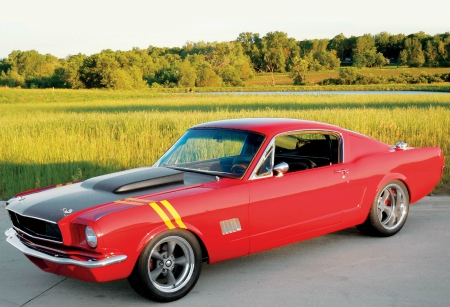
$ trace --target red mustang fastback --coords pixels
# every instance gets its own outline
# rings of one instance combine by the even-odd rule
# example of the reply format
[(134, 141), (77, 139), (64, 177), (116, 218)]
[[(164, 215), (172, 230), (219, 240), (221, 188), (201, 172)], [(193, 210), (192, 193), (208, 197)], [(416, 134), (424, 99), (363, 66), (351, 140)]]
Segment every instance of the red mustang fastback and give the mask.
[(255, 253), (354, 226), (364, 233), (377, 236), (392, 236), (402, 228), (407, 218), (409, 206), (428, 194), (440, 179), (444, 166), (444, 158), (440, 147), (410, 148), (404, 143), (390, 146), (360, 134), (327, 124), (293, 119), (256, 118), (219, 121), (192, 126), (152, 167), (143, 167), (92, 178), (85, 181), (21, 193), (6, 203), (13, 227), (6, 231), (7, 241), (20, 250), (36, 265), (44, 271), (89, 281), (102, 282), (127, 278), (137, 293), (152, 300), (171, 301), (181, 298), (193, 288), (200, 275), (202, 261), (213, 263)]

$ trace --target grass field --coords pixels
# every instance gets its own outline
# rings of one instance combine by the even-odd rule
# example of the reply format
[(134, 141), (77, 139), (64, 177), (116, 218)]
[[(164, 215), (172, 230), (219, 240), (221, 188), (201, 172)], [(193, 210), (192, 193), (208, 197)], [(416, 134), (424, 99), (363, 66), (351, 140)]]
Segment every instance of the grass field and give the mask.
[[(388, 66), (381, 68), (365, 68), (361, 69), (361, 73), (369, 73), (378, 76), (387, 76), (391, 75), (396, 76), (408, 72), (415, 76), (418, 76), (422, 73), (437, 74), (450, 73), (450, 68), (411, 68), (392, 66)], [(327, 70), (329, 71), (308, 72), (306, 75), (306, 82), (312, 85), (317, 84), (327, 78), (336, 78), (340, 76), (338, 70)], [(271, 86), (272, 82), (270, 74), (267, 73), (263, 74), (258, 74), (252, 79), (244, 82), (248, 85)], [(293, 79), (288, 76), (288, 74), (276, 73), (274, 77), (276, 85), (293, 85)]]
[[(404, 141), (413, 147), (440, 146), (446, 155), (446, 164), (450, 165), (450, 94), (412, 95), (254, 95), (170, 94), (147, 92), (123, 92), (76, 90), (24, 90), (0, 88), (0, 197), (5, 199), (20, 191), (58, 183), (69, 182), (123, 169), (152, 164), (188, 127), (202, 122), (221, 119), (245, 117), (283, 117), (307, 119), (331, 123), (371, 136), (389, 144)], [(446, 168), (444, 176), (439, 185), (441, 192), (450, 182), (450, 169)]]

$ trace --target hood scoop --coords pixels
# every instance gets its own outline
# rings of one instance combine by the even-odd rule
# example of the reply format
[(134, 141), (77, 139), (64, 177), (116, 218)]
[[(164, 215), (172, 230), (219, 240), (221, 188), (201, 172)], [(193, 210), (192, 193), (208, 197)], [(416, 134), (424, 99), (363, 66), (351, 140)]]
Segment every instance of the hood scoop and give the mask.
[(141, 167), (143, 168), (138, 168), (96, 177), (84, 181), (81, 186), (87, 188), (119, 194), (141, 189), (151, 188), (152, 187), (170, 184), (180, 183), (184, 182), (184, 172), (163, 167)]

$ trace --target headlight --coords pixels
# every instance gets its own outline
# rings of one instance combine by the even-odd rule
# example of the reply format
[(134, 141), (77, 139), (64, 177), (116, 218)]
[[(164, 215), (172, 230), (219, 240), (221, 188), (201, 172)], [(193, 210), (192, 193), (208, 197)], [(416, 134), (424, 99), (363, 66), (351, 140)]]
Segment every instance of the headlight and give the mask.
[(91, 248), (96, 248), (98, 243), (97, 236), (91, 226), (86, 226), (85, 231), (86, 241)]

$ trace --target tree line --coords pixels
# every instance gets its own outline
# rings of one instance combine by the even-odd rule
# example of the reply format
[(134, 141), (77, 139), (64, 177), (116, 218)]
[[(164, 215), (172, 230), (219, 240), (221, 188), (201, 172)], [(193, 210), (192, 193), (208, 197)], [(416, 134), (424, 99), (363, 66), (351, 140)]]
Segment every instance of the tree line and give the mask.
[(327, 78), (318, 83), (321, 85), (360, 85), (383, 84), (425, 84), (446, 82), (450, 82), (450, 73), (431, 74), (422, 72), (419, 76), (415, 76), (408, 72), (403, 72), (396, 76), (391, 75), (387, 76), (379, 75), (375, 75), (368, 73), (363, 73), (355, 67), (339, 68), (339, 78)]
[(365, 67), (379, 67), (394, 63), (398, 65), (413, 67), (450, 67), (450, 32), (431, 36), (423, 32), (407, 35), (384, 32), (375, 35), (367, 34), (358, 37), (352, 36), (348, 38), (341, 34), (337, 35), (331, 39), (308, 39), (300, 41), (290, 37), (285, 32), (275, 31), (261, 37), (258, 33), (243, 32), (232, 42), (187, 42), (183, 47), (163, 48), (151, 46), (146, 49), (134, 48), (128, 51), (113, 51), (108, 49), (89, 56), (82, 54), (70, 55), (62, 60), (50, 54), (41, 54), (35, 50), (25, 51), (13, 50), (7, 58), (0, 59), (0, 85), (12, 87), (37, 88), (88, 88), (137, 89), (149, 87), (183, 87), (187, 88), (200, 87), (241, 86), (256, 73), (265, 73), (275, 86), (274, 73), (289, 73), (295, 84), (304, 84), (307, 72), (336, 69), (343, 65), (349, 65), (360, 68)]

